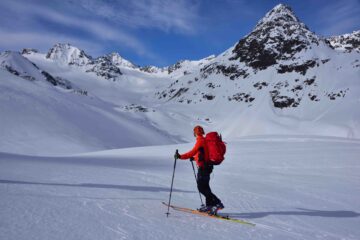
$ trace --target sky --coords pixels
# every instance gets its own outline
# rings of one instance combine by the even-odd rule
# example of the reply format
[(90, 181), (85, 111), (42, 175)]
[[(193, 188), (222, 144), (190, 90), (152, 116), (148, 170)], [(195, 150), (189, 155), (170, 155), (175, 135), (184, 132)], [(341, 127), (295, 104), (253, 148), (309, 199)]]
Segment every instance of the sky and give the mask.
[(113, 52), (117, 52), (125, 58), (140, 66), (148, 65), (165, 66), (173, 64), (179, 60), (184, 59), (197, 60), (213, 54), (218, 55), (231, 47), (252, 30), (258, 21), (277, 4), (282, 3), (289, 5), (294, 11), (296, 16), (313, 31), (322, 36), (333, 36), (360, 30), (360, 0), (285, 0), (281, 1), (271, 0), (0, 0), (0, 51), (10, 50), (19, 51), (24, 48), (34, 48), (45, 53), (56, 43), (69, 43), (83, 50), (92, 56), (96, 57)]

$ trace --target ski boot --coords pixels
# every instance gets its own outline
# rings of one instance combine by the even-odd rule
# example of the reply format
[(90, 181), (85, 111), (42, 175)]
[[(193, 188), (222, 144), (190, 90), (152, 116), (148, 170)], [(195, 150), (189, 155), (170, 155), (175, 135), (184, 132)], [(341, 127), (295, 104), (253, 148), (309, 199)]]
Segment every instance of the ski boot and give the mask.
[(224, 206), (221, 202), (217, 204), (216, 205), (211, 207), (210, 211), (208, 211), (209, 215), (217, 215), (217, 212), (225, 207)]
[(211, 210), (213, 206), (208, 206), (203, 204), (202, 206), (201, 204), (201, 207), (197, 209), (199, 212), (209, 213)]

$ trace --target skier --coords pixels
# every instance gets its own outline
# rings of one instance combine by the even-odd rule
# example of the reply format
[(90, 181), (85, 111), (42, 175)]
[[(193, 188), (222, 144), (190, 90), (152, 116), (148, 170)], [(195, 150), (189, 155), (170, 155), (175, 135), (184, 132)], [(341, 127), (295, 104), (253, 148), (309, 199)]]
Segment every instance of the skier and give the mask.
[(175, 153), (175, 158), (184, 160), (189, 159), (192, 161), (195, 159), (198, 167), (197, 180), (197, 185), (199, 192), (205, 196), (206, 200), (206, 205), (202, 205), (198, 210), (202, 212), (207, 212), (211, 214), (216, 214), (218, 210), (223, 209), (224, 206), (219, 198), (214, 194), (212, 192), (209, 185), (210, 177), (211, 172), (212, 173), (213, 169), (213, 165), (206, 163), (209, 158), (209, 154), (205, 139), (203, 135), (205, 134), (204, 129), (200, 126), (195, 126), (193, 133), (195, 138), (196, 136), (196, 141), (195, 145), (192, 150), (188, 152), (183, 154)]

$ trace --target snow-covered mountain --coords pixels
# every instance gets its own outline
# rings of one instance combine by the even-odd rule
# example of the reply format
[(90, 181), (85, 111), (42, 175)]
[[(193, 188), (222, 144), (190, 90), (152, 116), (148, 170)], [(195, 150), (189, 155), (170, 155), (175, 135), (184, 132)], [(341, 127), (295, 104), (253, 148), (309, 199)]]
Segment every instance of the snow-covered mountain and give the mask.
[(348, 52), (355, 51), (360, 52), (360, 29), (359, 31), (355, 31), (349, 34), (339, 35), (341, 36), (336, 36), (328, 38), (327, 39), (332, 47), (337, 50)]
[(52, 75), (45, 71), (40, 69), (38, 66), (24, 57), (18, 52), (7, 51), (0, 54), (0, 68), (14, 75), (22, 78), (29, 81), (45, 81), (55, 86), (59, 86), (68, 89), (72, 88), (70, 82), (60, 78), (54, 78)]
[(210, 118), (219, 118), (213, 121), (221, 125), (228, 135), (235, 136), (270, 133), (297, 133), (331, 134), (352, 137), (359, 136), (359, 126), (360, 113), (357, 109), (360, 94), (359, 89), (360, 71), (359, 62), (360, 56), (358, 52), (354, 51), (344, 53), (334, 50), (327, 40), (320, 37), (309, 30), (295, 15), (289, 6), (280, 4), (270, 11), (258, 22), (253, 31), (232, 47), (192, 73), (181, 77), (170, 83), (167, 88), (155, 94), (160, 100), (178, 102), (191, 105), (199, 104), (210, 111), (216, 106), (221, 106), (222, 117), (214, 115)]
[[(288, 6), (280, 4), (266, 14), (264, 18), (260, 20), (253, 31), (242, 39), (232, 48), (212, 59), (210, 63), (198, 68), (198, 71), (175, 82), (171, 83), (169, 88), (158, 94), (160, 98), (174, 99), (181, 102), (200, 102), (204, 100), (212, 100), (216, 97), (225, 97), (230, 101), (240, 101), (251, 102), (256, 99), (254, 89), (243, 85), (250, 85), (257, 90), (267, 87), (272, 98), (275, 107), (281, 108), (290, 107), (297, 107), (302, 99), (297, 98), (305, 87), (313, 85), (306, 92), (312, 101), (319, 101), (319, 96), (314, 96), (316, 82), (320, 82), (324, 78), (318, 70), (331, 68), (335, 65), (342, 64), (336, 52), (332, 51), (326, 40), (319, 37), (309, 30), (305, 24), (301, 23)], [(241, 88), (244, 92), (236, 92), (237, 90), (224, 94), (222, 85), (232, 85), (231, 88)], [(349, 59), (344, 65), (353, 64), (358, 58), (358, 54), (345, 56)], [(354, 81), (358, 75), (358, 68), (352, 71)], [(280, 89), (284, 89), (291, 94), (280, 95)], [(336, 97), (338, 93), (329, 93), (328, 98)], [(286, 75), (287, 81), (278, 81)], [(192, 86), (196, 82), (203, 82), (198, 86)], [(199, 89), (211, 89), (207, 92)], [(342, 89), (343, 93), (347, 89)]]
[(47, 59), (50, 59), (56, 61), (56, 62), (65, 64), (81, 66), (91, 63), (92, 59), (92, 58), (83, 51), (69, 44), (55, 44), (49, 51), (46, 56)]
[[(126, 146), (151, 145), (169, 142), (188, 141), (192, 139), (191, 128), (196, 124), (204, 125), (206, 129), (221, 131), (224, 137), (229, 140), (251, 135), (278, 134), (325, 135), (354, 138), (360, 138), (359, 80), (360, 72), (359, 31), (347, 35), (325, 39), (312, 32), (296, 16), (289, 6), (279, 4), (266, 14), (256, 25), (254, 30), (221, 54), (198, 60), (182, 60), (171, 66), (159, 68), (154, 66), (140, 67), (127, 60), (117, 53), (113, 53), (95, 58), (76, 47), (69, 44), (56, 44), (45, 54), (33, 49), (24, 49), (21, 54), (16, 52), (5, 52), (0, 55), (0, 66), (1, 114), (0, 125), (5, 127), (1, 138), (0, 151), (40, 153), (43, 142), (32, 141), (34, 136), (48, 136), (50, 146), (60, 139), (65, 141), (71, 152), (104, 149)], [(20, 117), (23, 113), (22, 109), (26, 109), (27, 121)], [(14, 144), (20, 142), (24, 145), (29, 142), (29, 148)], [(109, 137), (110, 132), (115, 132), (120, 136)], [(47, 153), (59, 153), (53, 147)], [(14, 102), (13, 98), (23, 99)], [(88, 141), (83, 141), (85, 135)]]
[(135, 69), (140, 67), (136, 65), (119, 55), (121, 54), (117, 53), (114, 52), (106, 56), (113, 64), (119, 67), (130, 68)]
[(210, 62), (211, 60), (215, 58), (215, 55), (212, 55), (205, 58), (198, 60), (181, 60), (172, 65), (165, 67), (160, 68), (155, 66), (148, 66), (140, 67), (139, 70), (145, 72), (162, 76), (167, 76), (174, 79), (177, 79), (185, 75), (191, 74), (194, 71), (204, 65)]
[[(324, 39), (311, 32), (296, 16), (288, 6), (279, 4), (262, 18), (251, 32), (221, 54), (197, 60), (183, 60), (167, 67), (140, 67), (116, 53), (95, 57), (72, 45), (57, 43), (46, 54), (30, 48), (18, 52), (6, 51), (0, 55), (0, 239), (69, 239), (249, 239), (290, 240), (337, 239), (360, 240), (359, 170), (360, 140), (360, 66), (359, 31), (341, 36)], [(206, 132), (219, 131), (228, 145), (224, 163), (214, 169), (211, 186), (226, 207), (219, 214), (257, 224), (252, 226), (171, 210), (167, 218), (166, 209), (160, 202), (168, 200), (172, 169), (175, 173), (171, 204), (195, 209), (200, 203), (192, 168), (188, 161), (179, 161), (175, 171), (173, 155), (176, 148), (182, 153), (191, 148), (194, 140), (191, 129), (198, 124), (204, 126)]]
[[(139, 94), (130, 90), (139, 86), (135, 80), (130, 84), (126, 84), (125, 91), (122, 84), (116, 85), (105, 78), (87, 70), (99, 62), (97, 58), (86, 64), (75, 57), (46, 57), (50, 54), (43, 54), (33, 50), (25, 50), (22, 54), (8, 51), (0, 54), (0, 111), (1, 115), (0, 122), (1, 128), (0, 151), (13, 152), (21, 152), (29, 154), (44, 154), (48, 155), (73, 153), (121, 147), (132, 147), (144, 145), (152, 145), (173, 143), (178, 142), (180, 138), (170, 134), (156, 126), (141, 115), (134, 116), (133, 112), (150, 110), (139, 105), (131, 105), (126, 102), (133, 98), (139, 99)], [(50, 50), (50, 52), (56, 52), (56, 56), (70, 56), (65, 54), (70, 48), (72, 53), (81, 52), (71, 46), (64, 48), (65, 52)]]

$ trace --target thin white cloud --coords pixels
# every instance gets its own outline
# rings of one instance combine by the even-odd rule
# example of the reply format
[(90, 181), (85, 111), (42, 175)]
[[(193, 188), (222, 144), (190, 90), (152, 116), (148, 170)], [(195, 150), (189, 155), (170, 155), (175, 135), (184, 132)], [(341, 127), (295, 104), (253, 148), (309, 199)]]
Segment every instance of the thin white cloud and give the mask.
[(341, 34), (347, 33), (352, 30), (360, 30), (360, 2), (356, 0), (341, 0), (334, 3), (325, 5), (319, 12), (318, 23), (322, 25), (320, 33), (326, 36), (336, 35)]
[(23, 48), (33, 48), (45, 52), (56, 43), (60, 42), (65, 43), (69, 43), (75, 46), (81, 47), (81, 48), (86, 50), (89, 53), (94, 56), (98, 56), (102, 53), (103, 49), (102, 45), (91, 41), (87, 41), (79, 38), (70, 37), (56, 34), (49, 33), (45, 34), (41, 32), (14, 32), (2, 30), (0, 28), (0, 34), (1, 36), (0, 41), (0, 45), (3, 50), (19, 51)]
[(153, 28), (168, 32), (173, 31), (187, 34), (191, 34), (195, 33), (198, 20), (200, 18), (198, 13), (200, 4), (199, 1), (189, 0), (147, 0), (125, 1), (113, 1), (109, 3), (101, 0), (79, 0), (74, 4), (78, 4), (88, 11), (94, 14), (111, 20), (128, 27), (139, 28)]
[[(54, 10), (48, 7), (35, 3), (28, 5), (20, 1), (16, 2), (15, 1), (4, 4), (4, 2), (0, 3), (0, 9), (3, 8), (14, 13), (14, 16), (18, 16), (23, 19), (21, 28), (11, 29), (11, 27), (1, 26), (0, 24), (0, 29), (2, 32), (0, 43), (3, 49), (6, 46), (15, 46), (15, 42), (21, 44), (24, 40), (24, 36), (28, 36), (26, 47), (31, 43), (34, 45), (39, 45), (38, 41), (49, 44), (49, 41), (54, 41), (50, 44), (63, 41), (68, 42), (85, 43), (86, 46), (96, 46), (102, 49), (96, 50), (92, 49), (92, 52), (99, 52), (105, 47), (101, 47), (100, 42), (104, 44), (108, 41), (122, 45), (133, 50), (139, 55), (153, 58), (155, 55), (148, 51), (142, 42), (130, 34), (114, 26), (90, 19), (83, 18), (75, 16), (59, 11)], [(34, 25), (40, 26), (43, 24), (38, 21), (43, 21), (54, 22), (60, 25), (78, 29), (91, 35), (93, 44), (89, 44), (90, 40), (83, 39), (67, 34), (59, 32), (55, 29), (51, 30), (41, 30), (41, 27), (34, 29)], [(82, 45), (78, 47), (85, 48)], [(42, 35), (44, 39), (40, 39)]]
[[(78, 28), (93, 35), (95, 37), (107, 41), (107, 40), (120, 43), (134, 50), (141, 55), (146, 55), (148, 54), (144, 45), (134, 37), (120, 30), (105, 24), (101, 23), (97, 21), (86, 19), (65, 15), (48, 9), (37, 9), (36, 12), (49, 20), (55, 21), (60, 24)], [(46, 10), (46, 12), (43, 11)]]

